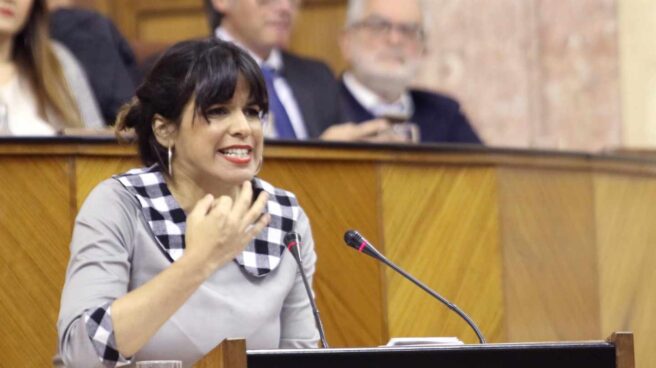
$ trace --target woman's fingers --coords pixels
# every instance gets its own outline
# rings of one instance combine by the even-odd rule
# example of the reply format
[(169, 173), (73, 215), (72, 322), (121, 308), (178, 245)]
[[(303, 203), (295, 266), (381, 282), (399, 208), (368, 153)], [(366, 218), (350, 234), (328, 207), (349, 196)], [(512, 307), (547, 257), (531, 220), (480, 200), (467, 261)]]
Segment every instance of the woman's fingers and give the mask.
[(186, 236), (188, 251), (199, 254), (216, 267), (220, 266), (243, 250), (245, 246), (269, 224), (271, 216), (264, 211), (269, 196), (263, 190), (252, 204), (252, 188), (250, 182), (246, 182), (233, 202), (232, 197), (226, 196), (214, 198), (209, 194), (198, 202), (188, 217), (188, 223)]
[(251, 205), (253, 192), (252, 187), (250, 181), (245, 181), (241, 186), (240, 190), (235, 199), (234, 205), (232, 209), (232, 214), (238, 218), (241, 218), (248, 210)]
[(194, 216), (199, 218), (207, 216), (209, 221), (205, 223), (220, 232), (215, 239), (224, 239), (219, 243), (229, 242), (231, 238), (235, 240), (240, 238), (245, 234), (257, 235), (270, 220), (270, 216), (264, 213), (269, 194), (263, 191), (259, 193), (255, 201), (251, 203), (252, 199), (252, 188), (250, 182), (244, 182), (240, 191), (234, 201), (228, 196), (222, 196), (213, 200), (210, 195), (203, 198), (196, 206), (190, 215), (190, 217)]

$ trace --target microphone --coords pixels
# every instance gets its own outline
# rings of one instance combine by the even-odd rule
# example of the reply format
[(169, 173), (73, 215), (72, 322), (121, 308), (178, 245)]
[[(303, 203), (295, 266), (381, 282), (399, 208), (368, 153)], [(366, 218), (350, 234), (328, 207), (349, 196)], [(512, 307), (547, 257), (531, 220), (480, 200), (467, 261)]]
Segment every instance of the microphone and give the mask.
[(440, 301), (466, 321), (476, 334), (481, 344), (486, 343), (486, 340), (476, 325), (470, 318), (470, 317), (454, 304), (450, 302), (446, 299), (406, 272), (390, 261), (383, 255), (367, 240), (356, 230), (348, 230), (344, 235), (344, 240), (347, 245), (378, 260), (382, 262), (396, 271), (432, 296)]
[(284, 238), (284, 244), (293, 256), (299, 268), (307, 295), (310, 302), (317, 328), (318, 328), (323, 348), (328, 348), (329, 346), (326, 339), (323, 326), (318, 309), (315, 302), (311, 289), (304, 271), (300, 254), (299, 249), (301, 242), (301, 238), (299, 234), (295, 232), (289, 232)]

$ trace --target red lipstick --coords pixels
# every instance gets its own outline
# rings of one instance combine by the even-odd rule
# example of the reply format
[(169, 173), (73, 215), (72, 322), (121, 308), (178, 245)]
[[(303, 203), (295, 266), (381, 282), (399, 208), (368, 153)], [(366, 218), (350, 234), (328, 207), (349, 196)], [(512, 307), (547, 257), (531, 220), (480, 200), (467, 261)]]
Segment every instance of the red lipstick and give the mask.
[(12, 17), (16, 14), (11, 10), (9, 9), (1, 9), (0, 7), (0, 15), (11, 17)]
[[(250, 163), (252, 159), (252, 146), (246, 145), (234, 145), (219, 149), (219, 151), (226, 160), (232, 163), (242, 165)], [(248, 151), (246, 155), (233, 155), (226, 153), (231, 150), (244, 150)]]

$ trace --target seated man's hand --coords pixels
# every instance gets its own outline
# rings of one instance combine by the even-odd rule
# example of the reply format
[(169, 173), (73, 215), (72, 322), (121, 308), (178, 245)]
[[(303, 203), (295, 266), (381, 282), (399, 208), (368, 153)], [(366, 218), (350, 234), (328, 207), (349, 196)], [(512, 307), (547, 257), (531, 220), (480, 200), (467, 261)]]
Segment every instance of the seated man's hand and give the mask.
[(320, 139), (330, 141), (357, 141), (383, 143), (391, 143), (408, 142), (409, 140), (402, 136), (396, 133), (392, 129), (392, 124), (386, 119), (379, 118), (366, 121), (358, 124), (351, 122), (330, 126), (320, 137)]

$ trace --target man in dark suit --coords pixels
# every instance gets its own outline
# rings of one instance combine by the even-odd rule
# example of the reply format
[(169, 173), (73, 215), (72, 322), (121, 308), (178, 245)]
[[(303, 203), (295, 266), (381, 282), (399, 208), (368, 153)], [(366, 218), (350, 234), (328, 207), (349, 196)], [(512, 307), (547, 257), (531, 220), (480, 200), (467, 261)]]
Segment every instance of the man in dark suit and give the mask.
[(388, 140), (385, 135), (378, 135), (374, 133), (389, 131), (390, 123), (382, 118), (358, 124), (346, 121), (340, 110), (338, 84), (329, 68), (324, 63), (295, 55), (285, 50), (289, 43), (300, 0), (205, 0), (206, 10), (209, 16), (210, 26), (216, 36), (225, 40), (234, 42), (249, 52), (262, 68), (270, 98), (270, 114), (273, 118), (273, 124), (269, 124), (266, 134), (268, 138), (293, 139), (355, 140), (368, 140), (383, 141)]
[(267, 136), (284, 139), (307, 139), (318, 138), (329, 126), (343, 121), (339, 108), (337, 82), (328, 66), (321, 62), (297, 56), (284, 50), (289, 42), (300, 0), (206, 0), (206, 7), (211, 18), (210, 23), (217, 37), (235, 43), (248, 51), (261, 67), (269, 90), (271, 115), (273, 119), (267, 130)]
[(424, 21), (421, 0), (349, 0), (347, 24), (340, 41), (343, 54), (350, 65), (349, 70), (345, 72), (340, 83), (341, 105), (347, 120), (359, 122), (377, 118), (392, 117), (392, 120), (404, 120), (406, 125), (418, 127), (421, 142), (482, 143), (455, 100), (446, 96), (432, 92), (410, 89), (409, 86), (415, 77), (425, 53)]

